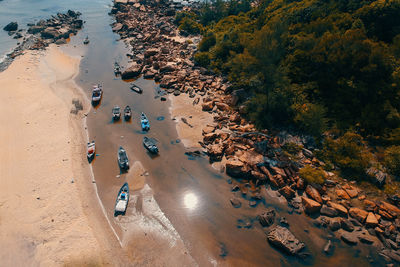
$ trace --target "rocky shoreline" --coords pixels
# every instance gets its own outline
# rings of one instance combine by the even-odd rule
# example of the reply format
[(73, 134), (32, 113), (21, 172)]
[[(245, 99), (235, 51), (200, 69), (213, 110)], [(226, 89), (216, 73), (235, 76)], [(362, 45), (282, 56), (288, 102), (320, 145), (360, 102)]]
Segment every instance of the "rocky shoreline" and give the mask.
[(0, 72), (4, 71), (13, 61), (16, 57), (23, 54), (27, 50), (38, 50), (45, 49), (49, 44), (54, 43), (59, 45), (66, 44), (71, 35), (75, 35), (83, 27), (83, 21), (79, 18), (82, 13), (69, 10), (64, 14), (60, 13), (46, 20), (41, 20), (34, 24), (28, 24), (28, 28), (25, 32), (23, 29), (18, 29), (18, 22), (11, 22), (2, 29), (6, 31), (15, 39), (22, 39), (22, 41), (18, 43), (18, 45), (11, 53), (7, 54), (4, 60), (0, 64)]
[[(174, 23), (174, 16), (177, 11), (191, 9), (180, 4), (165, 2), (126, 0), (115, 0), (111, 12), (116, 21), (112, 25), (113, 31), (119, 34), (121, 39), (130, 45), (132, 53), (128, 54), (132, 62), (121, 75), (123, 79), (133, 79), (142, 75), (147, 79), (153, 79), (158, 82), (162, 90), (161, 95), (168, 94), (178, 95), (187, 93), (193, 100), (193, 105), (201, 105), (203, 111), (213, 115), (214, 123), (206, 126), (202, 129), (203, 139), (200, 144), (208, 155), (211, 162), (222, 161), (223, 170), (233, 178), (231, 192), (241, 191), (243, 199), (233, 197), (229, 200), (234, 207), (240, 208), (243, 202), (247, 202), (251, 206), (255, 206), (262, 200), (261, 187), (267, 187), (276, 190), (285, 197), (290, 208), (298, 214), (304, 213), (314, 217), (314, 226), (327, 228), (333, 238), (337, 238), (350, 245), (361, 243), (374, 246), (388, 264), (400, 263), (400, 210), (397, 203), (367, 198), (368, 194), (359, 188), (356, 184), (337, 177), (334, 173), (325, 172), (326, 180), (323, 185), (309, 184), (298, 175), (299, 169), (307, 165), (320, 166), (325, 165), (314, 156), (312, 139), (305, 137), (293, 136), (284, 132), (257, 131), (254, 126), (243, 118), (243, 108), (237, 104), (244, 93), (240, 90), (231, 92), (230, 84), (226, 79), (195, 65), (193, 57), (201, 36), (189, 36), (179, 31)], [(305, 247), (287, 228), (276, 225), (275, 210), (267, 210), (257, 216), (260, 223), (265, 228), (268, 241), (274, 246), (291, 255), (306, 256), (302, 251)], [(282, 147), (290, 142), (301, 146), (295, 160), (283, 152)], [(332, 244), (329, 240), (324, 249), (325, 253), (330, 254)]]

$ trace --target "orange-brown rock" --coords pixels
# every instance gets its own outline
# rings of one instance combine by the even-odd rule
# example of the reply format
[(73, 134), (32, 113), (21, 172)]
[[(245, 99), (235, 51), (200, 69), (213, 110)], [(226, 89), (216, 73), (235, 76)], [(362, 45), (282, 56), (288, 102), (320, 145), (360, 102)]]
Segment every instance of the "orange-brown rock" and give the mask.
[(400, 215), (400, 209), (393, 205), (384, 201), (381, 201), (379, 208), (384, 210), (390, 213), (394, 216)]
[(217, 135), (216, 133), (207, 133), (209, 134), (205, 134), (203, 137), (203, 140), (205, 144), (207, 144), (211, 143), (216, 139)]
[(251, 172), (251, 176), (255, 179), (257, 180), (264, 181), (266, 180), (266, 176), (262, 173), (257, 171), (252, 170)]
[(342, 189), (336, 189), (336, 193), (339, 198), (349, 200), (350, 198), (350, 196)]
[(327, 205), (333, 208), (337, 211), (338, 211), (339, 215), (344, 216), (346, 216), (348, 213), (348, 211), (343, 205), (339, 204), (329, 201), (327, 204), (329, 204)]
[(304, 190), (305, 186), (305, 184), (304, 179), (300, 178), (299, 178), (296, 183), (296, 189), (300, 190)]
[(378, 224), (379, 223), (375, 215), (373, 214), (375, 213), (369, 212), (367, 217), (365, 223), (367, 227), (376, 227)]
[(350, 198), (354, 198), (358, 196), (358, 191), (354, 189), (345, 189), (346, 193), (348, 194)]
[(209, 134), (215, 131), (215, 127), (210, 126), (206, 126), (206, 127), (202, 129), (202, 134), (204, 135)]
[(215, 104), (219, 110), (224, 111), (228, 110), (229, 108), (230, 107), (226, 104), (221, 102), (215, 102)]
[(376, 204), (372, 201), (366, 199), (365, 198), (364, 203), (365, 210), (370, 211), (374, 211), (376, 207)]
[(212, 110), (214, 106), (214, 102), (212, 101), (208, 101), (210, 102), (203, 103), (202, 106), (202, 110), (205, 111), (210, 111)]
[(210, 158), (210, 161), (221, 161), (223, 156), (224, 148), (225, 147), (221, 144), (213, 144), (215, 145), (211, 145), (208, 149), (208, 154)]
[(248, 174), (249, 170), (245, 163), (235, 159), (231, 159), (226, 162), (226, 173), (231, 176), (236, 177), (246, 176)]
[(271, 166), (270, 168), (274, 173), (275, 174), (283, 176), (281, 177), (286, 177), (286, 174), (283, 169), (276, 167)]
[(368, 212), (364, 210), (357, 208), (350, 208), (349, 212), (350, 216), (358, 220), (359, 222), (364, 223), (365, 220), (368, 215)]
[(271, 179), (272, 176), (268, 169), (264, 166), (260, 166), (259, 169), (266, 175), (268, 179)]
[(295, 195), (295, 191), (290, 187), (286, 185), (287, 186), (285, 186), (279, 190), (279, 194), (280, 192), (285, 198), (290, 199), (294, 197)]
[(279, 188), (285, 186), (286, 184), (282, 176), (278, 175), (273, 175), (270, 179), (271, 185), (275, 186), (273, 187), (277, 187)]
[(310, 214), (312, 214), (318, 212), (321, 208), (321, 204), (309, 198), (305, 197), (302, 196), (301, 199), (302, 199), (302, 203), (304, 207), (306, 212)]
[(323, 202), (320, 194), (319, 193), (313, 186), (309, 185), (306, 188), (305, 192), (306, 192), (308, 196), (319, 203), (322, 203)]

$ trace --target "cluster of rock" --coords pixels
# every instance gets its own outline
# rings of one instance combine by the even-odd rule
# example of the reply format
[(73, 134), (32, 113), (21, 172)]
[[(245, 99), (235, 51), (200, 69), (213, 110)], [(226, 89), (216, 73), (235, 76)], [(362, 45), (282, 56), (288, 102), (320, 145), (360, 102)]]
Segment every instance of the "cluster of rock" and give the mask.
[[(307, 164), (317, 166), (324, 165), (313, 155), (311, 139), (307, 138), (294, 137), (285, 133), (271, 133), (265, 130), (259, 131), (242, 117), (244, 110), (235, 106), (246, 93), (241, 89), (230, 93), (229, 83), (223, 78), (212, 74), (205, 69), (194, 65), (193, 56), (197, 49), (199, 37), (191, 36), (190, 40), (180, 35), (174, 21), (175, 10), (183, 7), (167, 2), (151, 2), (132, 0), (115, 0), (111, 13), (115, 16), (116, 21), (112, 26), (124, 41), (132, 46), (132, 54), (128, 55), (133, 62), (122, 74), (122, 79), (132, 79), (142, 75), (147, 78), (157, 81), (164, 92), (176, 95), (185, 93), (192, 97), (194, 105), (201, 104), (203, 111), (213, 114), (214, 123), (203, 128), (203, 139), (200, 143), (207, 152), (211, 162), (222, 161), (227, 174), (236, 179), (232, 187), (233, 192), (239, 191), (252, 208), (264, 199), (260, 189), (267, 186), (276, 190), (285, 198), (294, 212), (311, 214), (318, 217), (315, 221), (315, 225), (325, 227), (334, 232), (346, 243), (353, 244), (360, 242), (367, 244), (384, 245), (381, 253), (389, 261), (398, 261), (400, 241), (400, 209), (387, 202), (376, 203), (366, 199), (354, 185), (340, 184), (330, 179), (326, 180), (325, 185), (309, 184), (297, 174), (299, 169)], [(281, 226), (276, 226), (267, 233), (267, 238), (271, 244), (290, 254), (300, 255), (305, 245), (294, 237), (286, 227), (286, 219), (281, 218)], [(264, 227), (270, 227), (275, 221), (275, 211), (267, 210), (258, 216), (260, 224)], [(282, 148), (287, 143), (295, 143), (303, 147), (294, 160), (289, 158)], [(233, 196), (230, 200), (233, 207), (238, 208), (242, 207), (242, 200)], [(327, 179), (334, 175), (327, 173)], [(329, 242), (326, 250), (329, 251)]]
[(64, 14), (60, 13), (46, 20), (41, 20), (34, 24), (28, 24), (28, 29), (25, 34), (23, 29), (18, 29), (18, 22), (11, 22), (2, 29), (8, 31), (10, 36), (14, 35), (15, 40), (16, 39), (24, 38), (12, 52), (8, 54), (6, 58), (0, 65), (0, 72), (7, 68), (14, 58), (22, 54), (26, 50), (34, 50), (43, 49), (51, 43), (61, 44), (65, 44), (70, 36), (76, 34), (78, 30), (82, 28), (84, 22), (79, 18), (82, 13), (69, 10)]

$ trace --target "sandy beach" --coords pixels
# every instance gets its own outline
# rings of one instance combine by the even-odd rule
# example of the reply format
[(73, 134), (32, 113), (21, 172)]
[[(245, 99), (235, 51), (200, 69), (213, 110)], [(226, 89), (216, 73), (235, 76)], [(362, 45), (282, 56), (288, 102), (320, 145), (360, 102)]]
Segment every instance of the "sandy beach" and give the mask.
[[(80, 59), (71, 57), (65, 54), (55, 45), (51, 45), (46, 51), (29, 51), (14, 61), (8, 69), (0, 74), (0, 120), (2, 127), (0, 134), (0, 178), (0, 266), (7, 266), (44, 266), (98, 264), (108, 264), (108, 253), (115, 244), (110, 229), (103, 227), (104, 221), (93, 187), (90, 168), (86, 160), (85, 150), (87, 135), (84, 130), (85, 114), (89, 108), (88, 101), (75, 84), (74, 79), (78, 72)], [(71, 113), (73, 99), (79, 99), (83, 104), (83, 110), (75, 114)]]

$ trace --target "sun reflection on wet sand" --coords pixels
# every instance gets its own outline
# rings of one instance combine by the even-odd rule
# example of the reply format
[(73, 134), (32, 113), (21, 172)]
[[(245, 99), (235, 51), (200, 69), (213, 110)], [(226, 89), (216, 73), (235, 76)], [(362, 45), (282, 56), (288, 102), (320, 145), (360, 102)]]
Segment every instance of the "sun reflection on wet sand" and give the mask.
[(198, 198), (194, 193), (190, 192), (184, 195), (184, 203), (185, 207), (191, 210), (195, 209), (197, 206), (198, 202)]

